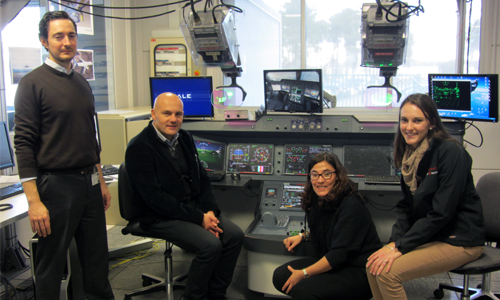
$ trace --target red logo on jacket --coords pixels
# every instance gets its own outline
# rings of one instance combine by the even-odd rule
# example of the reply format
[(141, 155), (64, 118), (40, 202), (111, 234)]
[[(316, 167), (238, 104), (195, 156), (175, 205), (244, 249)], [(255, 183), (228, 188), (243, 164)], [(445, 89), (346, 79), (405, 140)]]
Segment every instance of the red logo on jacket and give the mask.
[(427, 174), (428, 175), (433, 175), (438, 174), (438, 172), (437, 167), (432, 167), (434, 168), (429, 168)]

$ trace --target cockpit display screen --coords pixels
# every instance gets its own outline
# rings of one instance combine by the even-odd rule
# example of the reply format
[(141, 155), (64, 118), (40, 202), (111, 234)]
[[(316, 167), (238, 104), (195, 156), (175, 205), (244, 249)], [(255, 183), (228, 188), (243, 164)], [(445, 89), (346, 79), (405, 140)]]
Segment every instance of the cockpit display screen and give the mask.
[(273, 174), (273, 168), (274, 146), (273, 144), (247, 144), (242, 143), (240, 144), (229, 144), (227, 153), (228, 161), (227, 165), (228, 169), (228, 172), (236, 172), (254, 174)]

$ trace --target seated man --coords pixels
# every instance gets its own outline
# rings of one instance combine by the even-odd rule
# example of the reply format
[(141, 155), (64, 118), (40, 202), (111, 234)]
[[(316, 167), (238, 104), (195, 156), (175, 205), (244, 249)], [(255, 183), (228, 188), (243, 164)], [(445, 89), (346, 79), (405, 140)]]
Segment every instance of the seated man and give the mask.
[(199, 160), (192, 136), (186, 131), (181, 129), (183, 118), (183, 103), (174, 93), (163, 93), (156, 98), (151, 114), (153, 119), (144, 130), (131, 140), (127, 148), (125, 160), (135, 199), (144, 203), (145, 209), (140, 218), (141, 229), (161, 234), (163, 238), (188, 251), (196, 253), (190, 268), (183, 297), (187, 299), (223, 299), (231, 281), (238, 256), (242, 247), (244, 235), (241, 229), (222, 215), (215, 200), (215, 196), (209, 179)]

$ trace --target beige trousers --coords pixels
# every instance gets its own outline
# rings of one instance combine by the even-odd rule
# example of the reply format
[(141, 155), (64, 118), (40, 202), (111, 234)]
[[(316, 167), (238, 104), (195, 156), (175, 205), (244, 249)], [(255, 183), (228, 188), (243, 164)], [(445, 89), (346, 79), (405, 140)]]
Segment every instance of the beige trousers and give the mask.
[(402, 283), (414, 279), (437, 274), (449, 271), (476, 259), (482, 254), (484, 246), (469, 247), (453, 246), (449, 244), (441, 242), (431, 242), (418, 247), (411, 251), (401, 256), (395, 260), (389, 273), (384, 269), (380, 275), (377, 276), (371, 275), (368, 268), (367, 273), (368, 279), (374, 300), (406, 300), (407, 298)]

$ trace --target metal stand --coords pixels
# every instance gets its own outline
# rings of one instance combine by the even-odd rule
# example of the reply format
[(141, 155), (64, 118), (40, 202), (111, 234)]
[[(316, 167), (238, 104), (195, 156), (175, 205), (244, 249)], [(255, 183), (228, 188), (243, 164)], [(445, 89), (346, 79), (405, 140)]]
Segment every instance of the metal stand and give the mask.
[(16, 269), (24, 269), (28, 267), (27, 263), (22, 251), (19, 246), (16, 231), (15, 224), (11, 224), (2, 229), (3, 233), (1, 239), (5, 241), (5, 246), (4, 257), (1, 257), (2, 262), (1, 267), (1, 271), (5, 272)]

